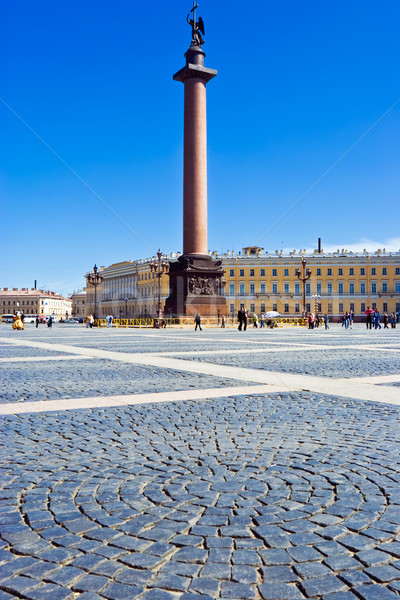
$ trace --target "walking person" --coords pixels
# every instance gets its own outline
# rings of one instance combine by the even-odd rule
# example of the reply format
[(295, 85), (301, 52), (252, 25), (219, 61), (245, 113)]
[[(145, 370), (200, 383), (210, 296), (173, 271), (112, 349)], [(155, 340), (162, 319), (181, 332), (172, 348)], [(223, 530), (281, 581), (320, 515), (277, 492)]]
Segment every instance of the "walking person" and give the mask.
[(52, 326), (52, 316), (49, 316), (47, 324), (47, 325), (50, 329)]
[(36, 326), (37, 329), (40, 322), (39, 316), (37, 315), (35, 320)]
[(221, 320), (221, 328), (225, 328), (226, 326), (226, 319), (225, 315), (222, 315)]
[(90, 328), (93, 328), (94, 322), (94, 318), (92, 314), (89, 317), (89, 324)]
[(350, 318), (349, 314), (346, 310), (344, 317), (343, 318), (345, 330), (349, 328), (349, 324)]
[(374, 322), (375, 330), (379, 328), (380, 329), (381, 329), (380, 320), (381, 316), (378, 309), (376, 309), (373, 316)]
[(201, 322), (201, 318), (199, 314), (197, 314), (195, 318), (195, 332), (199, 326), (200, 331), (202, 331)]
[(392, 313), (391, 314), (390, 319), (391, 327), (392, 329), (396, 328), (396, 316), (394, 312)]
[(329, 329), (329, 318), (328, 314), (325, 314), (324, 320), (325, 330)]
[(384, 328), (388, 328), (389, 317), (388, 316), (386, 312), (385, 311), (383, 319), (384, 327)]
[(353, 325), (354, 318), (354, 314), (353, 310), (350, 310), (349, 315), (349, 321), (350, 329), (352, 329)]
[(256, 313), (254, 313), (253, 316), (253, 328), (258, 328), (258, 317)]
[(372, 317), (374, 313), (374, 312), (368, 305), (366, 312), (365, 310), (366, 320), (366, 328), (368, 329), (372, 329)]

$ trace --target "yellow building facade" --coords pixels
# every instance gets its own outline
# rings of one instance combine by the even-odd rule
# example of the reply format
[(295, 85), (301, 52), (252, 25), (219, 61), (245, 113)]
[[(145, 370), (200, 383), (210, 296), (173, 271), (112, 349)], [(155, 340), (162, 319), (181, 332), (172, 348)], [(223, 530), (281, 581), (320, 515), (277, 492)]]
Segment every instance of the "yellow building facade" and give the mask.
[[(297, 278), (297, 270), (301, 268), (303, 259), (312, 274), (305, 284), (306, 312), (328, 313), (332, 319), (339, 318), (345, 311), (353, 310), (358, 321), (362, 318), (367, 307), (376, 308), (382, 313), (400, 312), (400, 252), (387, 252), (380, 250), (373, 253), (363, 252), (353, 253), (343, 249), (333, 253), (316, 252), (308, 254), (302, 251), (286, 253), (280, 252), (269, 253), (258, 247), (247, 247), (237, 254), (229, 252), (221, 256), (214, 252), (212, 257), (222, 260), (225, 282), (223, 291), (226, 298), (228, 315), (234, 317), (242, 304), (251, 313), (261, 314), (274, 309), (286, 317), (300, 317), (303, 311), (303, 283)], [(109, 314), (122, 318), (156, 316), (159, 293), (163, 307), (169, 292), (169, 274), (163, 274), (159, 281), (149, 265), (154, 258), (140, 260), (120, 262), (99, 270), (104, 279), (97, 289), (98, 315), (104, 317)], [(94, 288), (87, 283), (87, 300), (88, 312), (94, 312)], [(179, 254), (163, 255), (164, 260), (171, 261), (176, 260)]]

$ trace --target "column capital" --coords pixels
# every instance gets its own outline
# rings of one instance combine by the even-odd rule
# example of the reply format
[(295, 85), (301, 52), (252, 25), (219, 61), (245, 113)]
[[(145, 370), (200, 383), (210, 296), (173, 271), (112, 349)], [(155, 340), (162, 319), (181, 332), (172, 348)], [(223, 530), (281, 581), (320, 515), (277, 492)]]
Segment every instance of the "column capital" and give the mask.
[(193, 78), (197, 78), (202, 80), (206, 83), (217, 75), (217, 70), (207, 68), (201, 65), (194, 64), (188, 63), (188, 64), (172, 76), (175, 81), (180, 81), (184, 83), (187, 80)]

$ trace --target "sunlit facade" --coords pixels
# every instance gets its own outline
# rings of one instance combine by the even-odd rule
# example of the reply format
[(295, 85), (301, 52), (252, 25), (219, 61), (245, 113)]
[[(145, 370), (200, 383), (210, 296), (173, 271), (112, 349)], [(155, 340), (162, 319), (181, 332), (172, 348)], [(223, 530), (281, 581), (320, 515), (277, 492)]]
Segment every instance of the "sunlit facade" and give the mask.
[[(296, 277), (303, 258), (311, 272), (310, 279), (305, 284), (305, 311), (310, 312), (328, 313), (332, 318), (339, 317), (346, 311), (353, 310), (357, 319), (363, 317), (367, 307), (376, 308), (382, 313), (400, 312), (400, 252), (387, 252), (381, 249), (373, 253), (363, 252), (354, 253), (343, 249), (333, 253), (318, 252), (306, 253), (302, 251), (286, 253), (279, 251), (269, 253), (258, 247), (245, 247), (240, 253), (228, 252), (221, 256), (214, 252), (212, 257), (222, 260), (225, 281), (223, 292), (226, 297), (228, 314), (234, 316), (242, 304), (251, 313), (260, 314), (273, 309), (285, 316), (298, 317), (303, 313), (303, 283)], [(116, 263), (100, 270), (104, 280), (97, 289), (98, 315), (103, 316), (111, 314), (117, 317), (157, 316), (158, 278), (151, 272), (150, 263), (152, 258), (139, 260)], [(161, 278), (160, 298), (163, 306), (169, 294), (169, 277), (164, 273)], [(94, 312), (94, 288), (87, 283), (87, 302), (88, 312)], [(179, 254), (163, 255), (166, 260), (176, 260)]]

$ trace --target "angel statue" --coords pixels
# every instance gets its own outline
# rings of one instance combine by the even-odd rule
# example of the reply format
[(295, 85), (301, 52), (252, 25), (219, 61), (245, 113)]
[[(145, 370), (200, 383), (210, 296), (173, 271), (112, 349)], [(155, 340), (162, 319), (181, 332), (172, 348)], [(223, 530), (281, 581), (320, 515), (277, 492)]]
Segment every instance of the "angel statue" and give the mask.
[(187, 21), (192, 28), (192, 45), (200, 46), (205, 43), (203, 37), (202, 39), (201, 33), (205, 35), (204, 23), (202, 18), (200, 16), (196, 23), (196, 16), (195, 12), (198, 5), (193, 0), (193, 8), (189, 11), (193, 13), (193, 18), (189, 20), (190, 12), (187, 16)]

